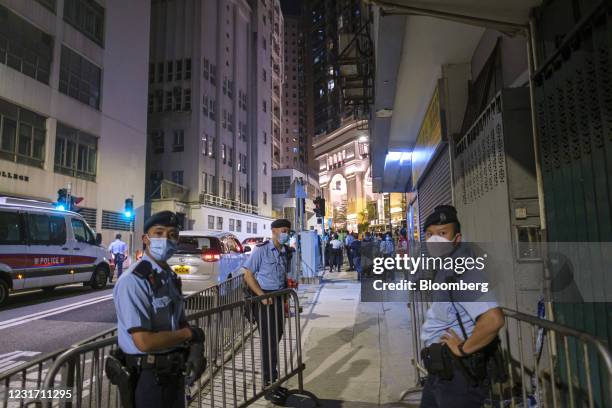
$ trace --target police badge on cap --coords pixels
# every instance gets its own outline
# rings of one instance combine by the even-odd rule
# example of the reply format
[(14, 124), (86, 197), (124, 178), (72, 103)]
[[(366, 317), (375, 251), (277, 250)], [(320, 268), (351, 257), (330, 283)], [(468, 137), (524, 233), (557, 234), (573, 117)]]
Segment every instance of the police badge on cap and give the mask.
[(431, 225), (444, 225), (453, 223), (460, 224), (457, 215), (457, 211), (455, 207), (450, 205), (441, 205), (436, 207), (435, 207), (434, 211), (426, 218), (424, 225), (424, 229), (426, 229)]
[(179, 228), (179, 223), (177, 215), (173, 212), (169, 211), (163, 211), (154, 214), (147, 219), (144, 225), (144, 232), (148, 231), (152, 227), (156, 225)]

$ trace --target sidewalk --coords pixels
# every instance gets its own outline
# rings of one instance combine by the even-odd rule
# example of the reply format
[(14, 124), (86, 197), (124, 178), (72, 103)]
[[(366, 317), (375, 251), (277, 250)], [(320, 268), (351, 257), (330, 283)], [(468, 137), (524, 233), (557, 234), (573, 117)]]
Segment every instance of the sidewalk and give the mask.
[[(313, 285), (300, 285), (300, 303), (304, 310), (301, 316), (304, 361), (306, 366), (304, 377), (304, 387), (320, 399), (324, 407), (407, 407), (416, 405), (397, 402), (402, 392), (414, 385), (415, 381), (411, 360), (412, 356), (409, 314), (405, 303), (360, 303), (360, 286), (353, 271), (336, 273), (326, 273), (321, 284)], [(287, 402), (287, 406), (300, 407), (315, 406), (310, 401), (292, 396)], [(297, 387), (297, 378), (290, 381), (289, 388)]]

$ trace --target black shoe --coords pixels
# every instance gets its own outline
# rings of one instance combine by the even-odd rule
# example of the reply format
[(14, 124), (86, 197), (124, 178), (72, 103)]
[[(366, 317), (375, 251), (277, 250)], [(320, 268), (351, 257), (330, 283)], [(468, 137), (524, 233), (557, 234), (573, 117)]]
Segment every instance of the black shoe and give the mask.
[(271, 402), (276, 405), (281, 406), (285, 406), (285, 405), (288, 395), (285, 388), (283, 392), (283, 387), (279, 387), (279, 388), (266, 392), (264, 397), (266, 400)]

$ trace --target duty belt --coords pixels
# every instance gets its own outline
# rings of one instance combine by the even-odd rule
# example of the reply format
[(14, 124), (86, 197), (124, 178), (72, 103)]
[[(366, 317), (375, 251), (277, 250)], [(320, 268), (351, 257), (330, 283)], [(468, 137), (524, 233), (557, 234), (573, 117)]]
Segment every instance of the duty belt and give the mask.
[(129, 368), (146, 369), (154, 369), (178, 373), (183, 370), (186, 359), (186, 350), (178, 350), (162, 354), (127, 355), (126, 356), (126, 364)]

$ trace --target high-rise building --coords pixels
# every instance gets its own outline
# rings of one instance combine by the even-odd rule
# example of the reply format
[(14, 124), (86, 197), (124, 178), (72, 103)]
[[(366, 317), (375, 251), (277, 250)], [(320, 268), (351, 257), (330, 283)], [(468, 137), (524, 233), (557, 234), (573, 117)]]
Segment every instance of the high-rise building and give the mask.
[(281, 167), (281, 159), (283, 156), (282, 136), (283, 120), (283, 108), (284, 104), (283, 97), (283, 83), (285, 79), (284, 60), (284, 19), (279, 0), (271, 0), (270, 3), (269, 15), (272, 28), (270, 37), (271, 59), (271, 65), (272, 69), (270, 73), (272, 88), (272, 119), (273, 141), (273, 169), (277, 169)]
[(303, 2), (303, 15), (305, 50), (304, 62), (306, 98), (309, 104), (305, 107), (308, 116), (306, 124), (315, 137), (333, 132), (343, 124), (353, 119), (358, 120), (367, 118), (367, 111), (373, 95), (373, 69), (372, 48), (368, 20), (369, 10), (367, 5), (359, 0), (314, 0)]
[[(148, 192), (152, 202), (152, 211), (170, 208), (184, 216), (184, 228), (203, 230), (221, 230), (235, 232), (240, 236), (253, 235), (270, 235), (272, 150), (273, 141), (272, 123), (280, 123), (280, 116), (276, 117), (275, 110), (280, 115), (280, 91), (282, 75), (282, 50), (278, 38), (280, 34), (278, 4), (268, 1), (239, 2), (228, 0), (205, 1), (187, 0), (179, 2), (153, 1), (152, 6), (151, 48), (149, 72), (149, 119)], [(272, 90), (276, 86), (279, 90), (278, 98), (273, 97)]]
[[(57, 201), (59, 189), (69, 188), (71, 195), (84, 198), (79, 204), (81, 213), (92, 227), (103, 236), (103, 242), (109, 242), (117, 232), (130, 230), (130, 222), (123, 217), (124, 199), (133, 198), (136, 209), (144, 204), (145, 157), (147, 118), (146, 112), (147, 80), (143, 73), (147, 69), (150, 5), (148, 0), (132, 0), (128, 8), (122, 0), (97, 1), (93, 0), (40, 0), (18, 1), (0, 0), (0, 194), (51, 202)], [(142, 216), (137, 209), (135, 229), (141, 228)]]
[(285, 70), (283, 116), (283, 122), (281, 140), (281, 168), (291, 168), (303, 171), (307, 168), (308, 150), (304, 126), (304, 105), (302, 57), (302, 41), (301, 20), (299, 16), (293, 16), (285, 15), (285, 36), (284, 40), (285, 50)]

